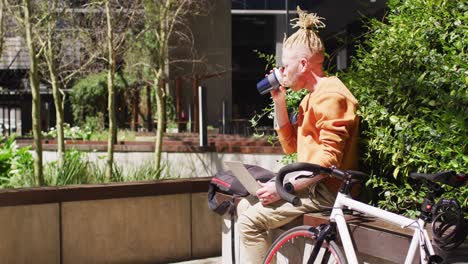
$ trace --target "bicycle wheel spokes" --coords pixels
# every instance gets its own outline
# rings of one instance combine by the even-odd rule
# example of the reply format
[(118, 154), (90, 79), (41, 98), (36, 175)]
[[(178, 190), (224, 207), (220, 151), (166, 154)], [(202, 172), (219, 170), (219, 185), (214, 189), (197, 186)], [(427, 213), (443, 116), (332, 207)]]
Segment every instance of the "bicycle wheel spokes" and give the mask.
[[(287, 231), (280, 236), (273, 244), (270, 248), (264, 260), (264, 263), (275, 263), (279, 264), (286, 263), (308, 263), (308, 260), (312, 251), (315, 246), (315, 239), (314, 233), (311, 232), (309, 226), (300, 226)], [(310, 263), (318, 264), (322, 263), (326, 264), (341, 263), (339, 264), (346, 263), (346, 260), (340, 250), (332, 240), (329, 244), (324, 242), (321, 249), (319, 251), (317, 258)]]

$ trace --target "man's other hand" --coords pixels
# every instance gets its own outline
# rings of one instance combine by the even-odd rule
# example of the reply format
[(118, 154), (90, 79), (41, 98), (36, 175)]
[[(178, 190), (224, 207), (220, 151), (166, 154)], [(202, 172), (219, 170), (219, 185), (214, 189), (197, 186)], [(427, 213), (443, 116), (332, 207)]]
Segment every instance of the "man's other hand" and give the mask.
[(276, 186), (274, 181), (270, 181), (265, 183), (258, 181), (258, 182), (261, 186), (262, 187), (258, 190), (257, 190), (256, 194), (262, 204), (262, 205), (266, 205), (271, 204), (279, 200), (280, 200), (280, 198), (276, 190)]

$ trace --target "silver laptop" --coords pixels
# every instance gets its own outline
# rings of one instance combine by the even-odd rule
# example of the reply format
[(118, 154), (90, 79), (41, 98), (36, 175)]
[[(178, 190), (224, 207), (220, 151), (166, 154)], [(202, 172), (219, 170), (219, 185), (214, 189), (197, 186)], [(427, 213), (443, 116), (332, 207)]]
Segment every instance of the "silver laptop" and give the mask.
[(239, 180), (241, 183), (251, 195), (256, 195), (256, 191), (261, 187), (250, 172), (246, 169), (244, 165), (239, 161), (225, 161), (224, 163), (233, 173)]

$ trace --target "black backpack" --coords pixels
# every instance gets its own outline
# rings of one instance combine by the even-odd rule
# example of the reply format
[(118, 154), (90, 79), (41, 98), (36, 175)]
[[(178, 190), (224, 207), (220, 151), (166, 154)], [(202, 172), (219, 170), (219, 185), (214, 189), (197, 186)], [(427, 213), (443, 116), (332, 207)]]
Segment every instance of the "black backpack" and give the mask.
[[(233, 174), (231, 171), (220, 171), (212, 178), (209, 184), (208, 197), (208, 207), (213, 211), (221, 215), (229, 213), (231, 220), (231, 243), (232, 263), (235, 263), (234, 234), (234, 219), (236, 206), (235, 202), (236, 198), (245, 197), (249, 195), (248, 191), (245, 188)], [(257, 181), (266, 182), (277, 175), (270, 171), (255, 165), (251, 165), (243, 164)], [(221, 199), (217, 197), (217, 193), (220, 193), (232, 196), (230, 199)]]
[[(232, 196), (234, 198), (245, 197), (249, 195), (248, 191), (245, 188), (233, 174), (230, 170), (228, 171), (221, 171), (217, 173), (211, 180), (209, 184), (208, 197), (208, 205), (211, 210), (223, 216), (227, 211), (233, 210), (234, 204), (232, 204), (228, 201), (224, 200), (219, 202), (216, 196), (218, 192)], [(276, 174), (270, 171), (258, 166), (254, 165), (250, 165), (244, 164), (246, 168), (252, 175), (256, 180), (263, 182), (267, 182), (272, 178), (276, 176)]]

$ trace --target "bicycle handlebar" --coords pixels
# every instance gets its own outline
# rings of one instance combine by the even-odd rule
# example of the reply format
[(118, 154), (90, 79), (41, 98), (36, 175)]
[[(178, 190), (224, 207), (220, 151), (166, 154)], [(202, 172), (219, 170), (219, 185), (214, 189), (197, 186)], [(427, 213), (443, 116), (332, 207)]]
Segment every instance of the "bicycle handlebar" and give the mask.
[(434, 174), (424, 173), (412, 173), (411, 172), (410, 177), (417, 180), (421, 179), (425, 179), (434, 182), (438, 182), (440, 183), (449, 185), (453, 187), (460, 187), (464, 185), (468, 182), (468, 178), (466, 174), (462, 173), (457, 173), (454, 171), (443, 171)]
[(294, 189), (292, 185), (288, 185), (287, 189), (286, 191), (283, 185), (283, 181), (286, 174), (296, 171), (309, 171), (313, 173), (310, 177), (320, 174), (330, 174), (334, 171), (332, 169), (309, 163), (298, 162), (298, 163), (289, 164), (280, 169), (276, 178), (276, 188), (278, 193), (280, 197), (286, 201), (291, 203), (296, 206), (300, 204), (300, 200), (297, 196), (293, 195)]
[(310, 178), (320, 174), (326, 174), (330, 176), (335, 177), (342, 180), (348, 177), (357, 176), (361, 177), (368, 176), (364, 173), (357, 171), (346, 170), (346, 171), (338, 169), (334, 167), (329, 168), (314, 164), (302, 162), (298, 162), (287, 165), (280, 169), (276, 178), (276, 188), (279, 195), (282, 199), (286, 201), (291, 203), (296, 206), (300, 204), (300, 199), (294, 195), (294, 186), (290, 183), (283, 184), (284, 179), (287, 174), (296, 171), (307, 171), (312, 172), (312, 175), (301, 176), (298, 178)]

